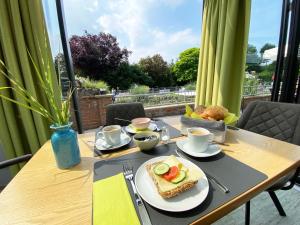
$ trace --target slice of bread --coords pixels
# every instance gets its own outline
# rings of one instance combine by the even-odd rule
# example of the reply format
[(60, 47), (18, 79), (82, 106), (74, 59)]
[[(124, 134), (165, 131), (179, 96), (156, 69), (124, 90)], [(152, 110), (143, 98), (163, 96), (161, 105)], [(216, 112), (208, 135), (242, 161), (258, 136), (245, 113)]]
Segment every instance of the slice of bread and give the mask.
[[(159, 194), (164, 198), (170, 198), (175, 196), (194, 187), (196, 183), (197, 183), (201, 176), (201, 174), (196, 170), (192, 168), (186, 168), (179, 162), (175, 156), (171, 156), (166, 160), (162, 161), (153, 163), (153, 164), (146, 165), (146, 168), (148, 172), (154, 183), (155, 184)], [(177, 165), (186, 171), (186, 178), (182, 181), (176, 184), (173, 183), (166, 180), (160, 176), (155, 174), (153, 170), (154, 167), (160, 163), (165, 163), (171, 166)]]

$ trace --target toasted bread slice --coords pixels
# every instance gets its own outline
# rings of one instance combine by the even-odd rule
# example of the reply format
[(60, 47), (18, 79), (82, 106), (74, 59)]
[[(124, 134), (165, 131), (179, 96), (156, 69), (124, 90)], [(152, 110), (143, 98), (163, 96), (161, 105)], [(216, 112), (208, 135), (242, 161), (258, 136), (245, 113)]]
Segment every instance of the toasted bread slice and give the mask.
[[(176, 157), (172, 155), (167, 159), (163, 161), (153, 163), (153, 164), (146, 165), (146, 168), (150, 176), (155, 184), (160, 195), (164, 198), (170, 198), (190, 189), (197, 183), (201, 176), (201, 174), (196, 170), (192, 168), (187, 168), (182, 165), (177, 159)], [(154, 167), (160, 163), (165, 163), (169, 165), (169, 166), (173, 166), (175, 165), (182, 169), (186, 171), (186, 178), (182, 181), (176, 184), (173, 183), (166, 180), (160, 176), (155, 174), (153, 170)]]

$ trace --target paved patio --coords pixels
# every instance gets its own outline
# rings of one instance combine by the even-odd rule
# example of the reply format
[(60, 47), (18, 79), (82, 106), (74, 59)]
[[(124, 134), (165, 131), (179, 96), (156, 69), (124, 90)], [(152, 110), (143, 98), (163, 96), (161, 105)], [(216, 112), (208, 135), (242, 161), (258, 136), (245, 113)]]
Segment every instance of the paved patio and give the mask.
[[(300, 203), (300, 187), (296, 187), (292, 189), (287, 191), (277, 191), (276, 193), (288, 217), (283, 217), (279, 216), (278, 212), (267, 192), (262, 193), (253, 199), (251, 201), (251, 225), (262, 225), (266, 224), (271, 225), (277, 225), (281, 224), (288, 225), (295, 225), (300, 224), (300, 211), (299, 207)], [(212, 225), (244, 225), (245, 223), (244, 217), (245, 213), (245, 207), (241, 206), (216, 222)]]

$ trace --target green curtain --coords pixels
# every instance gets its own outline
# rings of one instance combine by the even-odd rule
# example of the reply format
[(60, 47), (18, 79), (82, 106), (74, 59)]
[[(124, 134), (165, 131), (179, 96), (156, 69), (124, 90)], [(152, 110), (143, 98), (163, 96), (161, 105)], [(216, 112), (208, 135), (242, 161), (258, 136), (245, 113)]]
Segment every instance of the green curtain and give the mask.
[[(30, 91), (32, 95), (38, 99), (45, 107), (49, 109), (49, 105), (45, 95), (38, 82), (38, 78), (28, 54), (27, 49), (30, 53), (39, 70), (43, 71), (48, 59), (53, 74), (55, 74), (44, 18), (42, 3), (40, 0), (25, 1), (23, 0), (0, 0), (0, 59), (4, 62), (8, 69), (22, 84), (25, 89)], [(4, 152), (7, 159), (26, 154), (27, 153), (35, 153), (46, 140), (49, 139), (50, 133), (48, 122), (38, 114), (9, 102), (5, 100), (0, 99), (0, 141), (4, 148)], [(13, 86), (1, 73), (0, 75), (0, 86)], [(2, 94), (9, 96), (18, 101), (23, 101), (20, 97), (14, 93), (8, 91), (2, 92)], [(16, 166), (11, 168), (13, 173), (18, 171), (20, 167)], [(53, 76), (54, 83), (57, 84), (57, 77)]]
[(244, 77), (246, 55), (250, 18), (251, 0), (205, 0), (204, 3), (201, 42), (196, 90), (196, 95), (195, 106), (202, 105), (222, 105), (232, 112), (238, 115), (240, 111), (242, 88)]

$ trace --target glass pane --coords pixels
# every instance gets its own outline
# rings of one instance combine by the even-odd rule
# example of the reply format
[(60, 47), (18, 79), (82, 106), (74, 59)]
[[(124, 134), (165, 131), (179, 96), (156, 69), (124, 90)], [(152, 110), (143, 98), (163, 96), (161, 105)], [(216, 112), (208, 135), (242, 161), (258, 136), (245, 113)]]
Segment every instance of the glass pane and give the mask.
[(281, 0), (270, 1), (266, 0), (252, 0), (249, 36), (246, 63), (246, 68), (244, 84), (244, 93), (243, 91), (244, 98), (242, 106), (244, 108), (251, 99), (255, 99), (270, 100), (272, 86), (276, 65), (280, 28), (282, 4)]
[[(70, 40), (70, 45), (76, 78), (78, 82), (78, 91), (83, 125), (87, 130), (105, 124), (105, 110), (104, 106), (110, 103), (135, 102), (140, 102), (147, 107), (177, 104), (193, 103), (195, 96), (195, 83), (197, 74), (202, 16), (202, 0), (193, 1), (171, 0), (153, 1), (123, 0), (105, 1), (89, 0), (63, 0), (64, 6), (66, 26)], [(185, 77), (181, 69), (177, 71), (174, 67), (180, 60), (180, 55), (183, 51), (194, 62), (189, 65), (195, 69)], [(59, 33), (57, 24), (48, 26), (51, 31), (53, 45), (52, 48), (55, 59), (59, 58), (61, 51), (61, 44), (56, 41)], [(46, 1), (45, 7), (52, 14), (56, 14), (55, 4), (51, 1)], [(48, 20), (52, 23), (52, 17)]]

